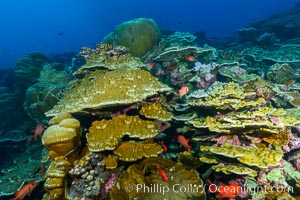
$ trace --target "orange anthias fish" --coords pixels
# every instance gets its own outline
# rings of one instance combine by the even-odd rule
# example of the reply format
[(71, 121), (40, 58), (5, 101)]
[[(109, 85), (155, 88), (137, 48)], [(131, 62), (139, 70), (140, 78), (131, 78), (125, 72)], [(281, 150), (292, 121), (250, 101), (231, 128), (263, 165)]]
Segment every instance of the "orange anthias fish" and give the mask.
[(222, 199), (226, 198), (229, 200), (235, 200), (235, 197), (239, 195), (242, 191), (242, 187), (240, 186), (236, 183), (231, 183), (228, 185), (224, 185), (223, 183), (219, 182), (218, 186), (214, 184), (209, 180), (207, 181), (209, 186), (208, 192), (211, 193), (216, 193), (215, 197), (218, 199)]
[(294, 81), (296, 80), (292, 80), (290, 81), (285, 84), (285, 88), (287, 89), (296, 82)]
[(180, 144), (180, 146), (182, 146), (186, 149), (187, 149), (188, 152), (192, 151), (191, 150), (191, 146), (187, 143), (189, 143), (189, 140), (184, 137), (183, 135), (179, 135), (177, 139), (177, 142), (181, 143)]
[(37, 124), (35, 129), (33, 131), (32, 129), (33, 135), (33, 139), (36, 140), (37, 140), (37, 136), (41, 137), (43, 132), (44, 132), (44, 128), (45, 130), (44, 125), (43, 123), (38, 123), (40, 124)]
[(15, 197), (12, 199), (10, 200), (23, 200), (26, 196), (30, 196), (31, 192), (34, 190), (37, 185), (37, 183), (35, 182), (31, 182), (26, 184), (20, 189), (20, 190), (15, 193)]
[(157, 168), (159, 173), (162, 178), (163, 181), (167, 182), (169, 180), (168, 176), (164, 170), (162, 169), (161, 168), (159, 164), (157, 162)]
[(187, 86), (182, 86), (178, 91), (178, 93), (180, 97), (181, 100), (182, 96), (186, 95), (189, 91), (189, 87)]
[(163, 141), (161, 141), (159, 142), (163, 150), (163, 152), (167, 152), (168, 151), (168, 147), (165, 145)]
[(190, 62), (191, 62), (195, 61), (195, 57), (191, 55), (187, 55), (189, 56), (186, 56), (186, 60)]

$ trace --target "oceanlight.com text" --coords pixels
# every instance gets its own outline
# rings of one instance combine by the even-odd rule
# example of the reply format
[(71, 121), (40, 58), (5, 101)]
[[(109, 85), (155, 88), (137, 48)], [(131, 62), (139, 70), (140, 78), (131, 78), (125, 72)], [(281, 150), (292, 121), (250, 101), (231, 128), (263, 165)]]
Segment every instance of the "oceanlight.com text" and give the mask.
[(192, 184), (181, 185), (181, 184), (168, 185), (158, 184), (148, 184), (150, 185), (142, 184), (128, 184), (125, 188), (126, 192), (130, 192), (134, 191), (138, 193), (157, 193), (163, 195), (164, 195), (170, 192), (175, 193), (200, 193), (205, 192), (205, 188), (207, 189), (208, 193), (227, 193), (238, 194), (242, 193), (252, 195), (259, 192), (274, 193), (280, 192), (281, 193), (293, 193), (293, 187), (289, 186), (286, 187), (282, 186), (273, 186), (267, 185), (263, 186), (259, 186), (251, 188), (246, 186), (247, 185), (234, 187), (228, 186), (224, 186), (226, 185), (219, 186), (215, 184), (206, 185), (206, 184), (202, 185)]

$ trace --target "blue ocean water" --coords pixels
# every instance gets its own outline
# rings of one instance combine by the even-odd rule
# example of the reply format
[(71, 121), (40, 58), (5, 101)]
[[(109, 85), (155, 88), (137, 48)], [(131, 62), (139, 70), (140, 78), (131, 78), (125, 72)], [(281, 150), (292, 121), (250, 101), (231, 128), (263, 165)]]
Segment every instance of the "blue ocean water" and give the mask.
[(83, 45), (92, 47), (97, 43), (99, 43), (106, 34), (112, 31), (114, 27), (124, 21), (140, 17), (151, 18), (155, 20), (161, 29), (175, 31), (195, 32), (203, 29), (209, 37), (226, 37), (234, 34), (236, 30), (248, 24), (278, 12), (290, 9), (299, 1), (297, 0), (218, 0), (171, 0), (153, 0), (149, 1), (131, 0), (64, 0), (45, 0), (41, 1), (35, 0), (2, 0), (0, 3), (0, 23), (1, 27), (0, 36), (0, 68), (4, 68), (12, 66), (18, 58), (33, 51), (39, 51), (47, 55), (73, 51), (78, 52)]

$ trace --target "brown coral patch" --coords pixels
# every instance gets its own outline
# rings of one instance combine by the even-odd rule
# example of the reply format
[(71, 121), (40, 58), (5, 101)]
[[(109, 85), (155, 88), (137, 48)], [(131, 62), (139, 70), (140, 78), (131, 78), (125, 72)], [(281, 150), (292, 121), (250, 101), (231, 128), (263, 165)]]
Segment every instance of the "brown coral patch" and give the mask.
[(114, 150), (118, 145), (120, 139), (125, 135), (127, 135), (132, 138), (146, 139), (155, 137), (158, 133), (157, 125), (153, 122), (140, 119), (138, 116), (132, 116), (120, 115), (111, 120), (94, 121), (92, 125), (89, 129), (89, 133), (86, 135), (88, 143), (88, 147), (90, 151), (95, 152), (106, 150)]
[(144, 157), (154, 157), (163, 152), (163, 150), (159, 144), (151, 142), (143, 142), (139, 143), (130, 141), (132, 142), (122, 143), (114, 152), (114, 154), (118, 155), (120, 160), (127, 161), (127, 162), (134, 161), (141, 159)]

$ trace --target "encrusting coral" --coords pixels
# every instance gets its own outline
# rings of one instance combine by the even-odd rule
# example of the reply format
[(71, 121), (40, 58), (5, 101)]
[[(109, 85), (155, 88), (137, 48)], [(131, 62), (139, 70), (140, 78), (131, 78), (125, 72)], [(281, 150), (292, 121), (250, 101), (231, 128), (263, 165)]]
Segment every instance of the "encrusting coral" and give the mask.
[(107, 170), (108, 169), (113, 169), (117, 168), (118, 164), (118, 162), (117, 158), (116, 158), (111, 155), (106, 156), (108, 157), (103, 158), (103, 163)]
[[(191, 169), (185, 169), (182, 164), (171, 161), (166, 159), (158, 158), (147, 158), (136, 164), (130, 166), (125, 173), (122, 174), (117, 183), (118, 187), (114, 186), (110, 195), (110, 199), (120, 199), (121, 196), (125, 197), (124, 199), (160, 199), (162, 194), (165, 199), (179, 200), (188, 199), (205, 199), (206, 194), (203, 189), (204, 185), (198, 174), (195, 170)], [(160, 169), (163, 169), (168, 177), (169, 181), (164, 181), (158, 169), (158, 164)], [(161, 189), (161, 191), (151, 192), (146, 192), (154, 189), (155, 185), (158, 185)], [(169, 188), (169, 191), (162, 191), (162, 188)], [(128, 185), (132, 186), (133, 190), (128, 190)], [(180, 191), (185, 189), (185, 192), (180, 192)]]

